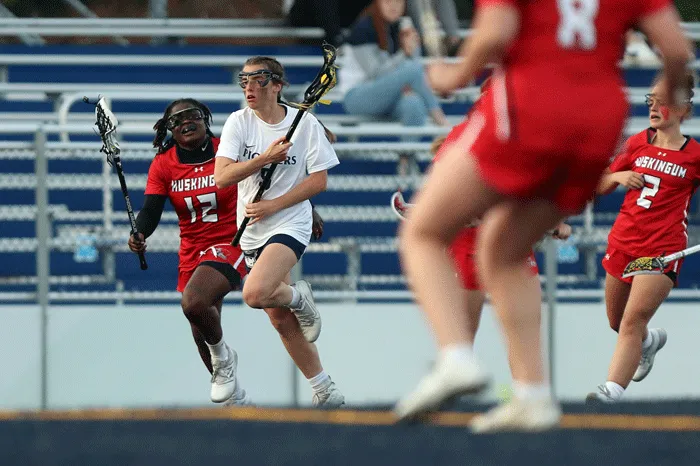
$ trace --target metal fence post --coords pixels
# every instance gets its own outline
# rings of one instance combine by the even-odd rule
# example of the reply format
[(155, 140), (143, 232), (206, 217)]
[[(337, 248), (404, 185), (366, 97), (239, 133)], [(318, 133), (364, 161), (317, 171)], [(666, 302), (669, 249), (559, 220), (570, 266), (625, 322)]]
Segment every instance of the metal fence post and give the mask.
[(41, 409), (47, 409), (48, 403), (48, 350), (47, 346), (48, 340), (47, 329), (48, 321), (50, 261), (50, 222), (48, 208), (48, 189), (47, 185), (48, 173), (48, 164), (46, 152), (46, 135), (42, 126), (35, 133), (35, 149), (36, 153), (35, 164), (36, 186), (35, 199), (37, 209), (36, 224), (36, 231), (37, 247), (36, 251), (37, 295), (37, 302), (40, 308), (40, 314), (41, 388)]

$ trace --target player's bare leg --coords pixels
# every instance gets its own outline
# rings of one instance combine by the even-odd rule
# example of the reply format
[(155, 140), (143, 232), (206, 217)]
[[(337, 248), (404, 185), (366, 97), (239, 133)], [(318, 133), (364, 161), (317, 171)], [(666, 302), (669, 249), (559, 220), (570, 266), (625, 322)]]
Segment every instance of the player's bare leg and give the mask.
[(474, 342), (480, 323), (485, 296), (484, 292), (480, 290), (464, 290), (465, 301), (466, 305), (466, 311), (468, 325), (469, 341)]
[(477, 432), (488, 432), (506, 430), (522, 430), (533, 431), (551, 428), (558, 424), (561, 413), (552, 396), (548, 379), (545, 374), (541, 343), (541, 289), (538, 281), (532, 275), (526, 262), (534, 244), (564, 217), (552, 202), (542, 200), (525, 202), (508, 201), (500, 204), (489, 211), (482, 222), (477, 248), (478, 269), (502, 327), (508, 346), (508, 355), (514, 381), (514, 397), (512, 401), (476, 418), (471, 426)]
[(288, 275), (297, 261), (296, 254), (288, 246), (277, 243), (267, 245), (256, 261), (249, 275), (243, 288), (243, 299), (251, 307), (261, 309), (283, 307), (287, 307), (293, 312), (300, 324), (305, 337), (308, 341), (313, 342), (317, 339), (321, 328), (321, 318), (316, 308), (310, 287), (307, 282), (301, 280), (293, 285), (288, 284)]
[(616, 332), (619, 332), (620, 327), (626, 306), (630, 295), (631, 285), (616, 278), (608, 273), (606, 273), (605, 290), (606, 311), (610, 327)]
[(191, 329), (194, 340), (203, 363), (211, 375), (213, 373), (213, 369), (211, 359), (211, 354), (204, 337), (196, 325), (190, 322)]
[(430, 324), (437, 341), (439, 352), (435, 368), (419, 384), (416, 390), (397, 403), (395, 411), (399, 418), (410, 418), (438, 408), (446, 400), (461, 393), (478, 392), (486, 386), (488, 378), (476, 362), (472, 350), (474, 331), (469, 329), (469, 320), (465, 311), (466, 305), (452, 258), (445, 251), (461, 229), (473, 219), (479, 217), (500, 199), (499, 195), (485, 185), (478, 177), (476, 163), (455, 144), (430, 171), (424, 186), (416, 197), (410, 217), (400, 227), (400, 256), (408, 281)]
[(344, 404), (344, 397), (330, 378), (325, 372), (322, 366), (316, 345), (307, 341), (303, 334), (297, 319), (287, 307), (265, 309), (273, 326), (279, 334), (280, 338), (288, 353), (299, 369), (309, 382), (314, 392), (313, 403), (315, 407), (338, 407)]
[(244, 390), (239, 387), (236, 375), (237, 365), (237, 354), (224, 342), (221, 324), (221, 308), (223, 297), (232, 290), (231, 285), (224, 275), (212, 267), (202, 264), (196, 269), (183, 292), (181, 305), (184, 313), (190, 323), (194, 337), (204, 364), (212, 375), (211, 399), (215, 402), (225, 402), (233, 398), (242, 402), (234, 404), (250, 404)]
[(248, 276), (243, 291), (243, 297), (247, 304), (253, 307), (263, 308), (268, 315), (272, 324), (278, 332), (285, 347), (297, 366), (308, 380), (314, 391), (313, 404), (318, 407), (337, 407), (344, 404), (344, 398), (322, 367), (316, 346), (308, 340), (301, 327), (299, 318), (291, 308), (294, 307), (290, 273), (297, 260), (295, 253), (287, 246), (277, 243), (272, 243), (265, 247)]
[[(644, 353), (647, 359), (651, 358), (646, 373), (650, 370), (656, 352), (662, 348), (666, 341), (666, 335), (664, 329), (654, 329), (647, 331), (647, 326), (658, 308), (666, 298), (673, 287), (673, 282), (667, 275), (639, 275), (634, 278), (619, 329), (618, 338), (609, 369), (606, 383), (598, 387), (598, 391), (590, 394), (586, 399), (614, 402), (619, 400), (634, 377)], [(648, 338), (648, 347), (643, 350), (644, 341)]]

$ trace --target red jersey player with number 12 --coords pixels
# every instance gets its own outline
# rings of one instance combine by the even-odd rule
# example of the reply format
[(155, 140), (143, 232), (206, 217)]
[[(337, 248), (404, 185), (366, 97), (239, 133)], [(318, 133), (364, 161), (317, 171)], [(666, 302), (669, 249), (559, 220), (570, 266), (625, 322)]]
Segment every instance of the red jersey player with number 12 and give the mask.
[[(157, 133), (153, 145), (159, 150), (149, 168), (144, 205), (136, 220), (138, 234), (129, 239), (129, 246), (133, 252), (145, 251), (145, 241), (156, 229), (161, 217), (166, 199), (170, 200), (179, 218), (180, 241), (177, 291), (182, 292), (182, 309), (190, 323), (193, 335), (203, 361), (212, 374), (211, 401), (240, 405), (250, 403), (245, 391), (238, 384), (236, 374), (237, 354), (224, 343), (221, 321), (222, 300), (227, 293), (240, 287), (242, 278), (247, 274), (241, 248), (230, 246), (230, 240), (237, 230), (236, 221), (237, 191), (236, 186), (218, 190), (214, 181), (214, 159), (219, 140), (208, 130), (212, 115), (205, 105), (193, 99), (181, 99), (171, 103), (154, 127)], [(172, 138), (165, 140), (168, 131), (172, 131)]]
[(623, 150), (614, 160), (599, 184), (598, 191), (602, 194), (610, 192), (619, 184), (629, 189), (608, 238), (608, 247), (602, 263), (607, 273), (605, 285), (606, 306), (610, 327), (619, 334), (606, 382), (587, 397), (588, 401), (617, 402), (631, 381), (642, 381), (651, 370), (656, 353), (666, 344), (667, 332), (661, 328), (647, 329), (648, 323), (677, 282), (683, 259), (667, 264), (663, 275), (641, 275), (623, 278), (622, 273), (629, 262), (639, 257), (653, 257), (670, 254), (687, 248), (687, 214), (691, 199), (700, 182), (700, 143), (682, 134), (679, 126), (691, 115), (694, 78), (690, 73), (686, 79), (686, 91), (689, 98), (680, 109), (669, 108), (660, 91), (658, 83), (647, 96), (647, 104), (649, 108), (650, 128), (629, 138)]
[(541, 299), (529, 286), (529, 272), (524, 262), (535, 243), (566, 216), (579, 212), (594, 193), (597, 183), (620, 139), (629, 109), (618, 64), (628, 28), (639, 27), (663, 53), (666, 78), (662, 91), (674, 105), (683, 100), (679, 93), (690, 47), (679, 24), (679, 14), (668, 0), (479, 0), (472, 35), (462, 50), (462, 60), (453, 64), (433, 64), (428, 69), (428, 80), (435, 91), (444, 94), (466, 86), (491, 60), (498, 63), (488, 92), (478, 101), (458, 142), (451, 145), (439, 163), (435, 164), (417, 198), (409, 220), (402, 224), (400, 253), (403, 267), (437, 338), (439, 352), (435, 366), (414, 391), (400, 401), (395, 410), (399, 418), (412, 418), (434, 409), (457, 394), (480, 392), (491, 381), (474, 356), (466, 320), (456, 311), (465, 308), (451, 260), (442, 253), (462, 228), (474, 218), (483, 217), (476, 251), (480, 273), (507, 340), (515, 393), (510, 402), (474, 419), (472, 427), (475, 432), (548, 429), (557, 425), (562, 413), (551, 391), (543, 364), (540, 329)]

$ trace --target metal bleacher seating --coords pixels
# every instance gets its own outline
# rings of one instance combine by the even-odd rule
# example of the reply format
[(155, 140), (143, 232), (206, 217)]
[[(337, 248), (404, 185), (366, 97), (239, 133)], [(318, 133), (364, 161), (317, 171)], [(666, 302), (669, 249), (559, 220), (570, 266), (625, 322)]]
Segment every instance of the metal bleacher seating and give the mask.
[[(192, 46), (54, 46), (32, 47), (3, 45), (0, 59), (0, 225), (0, 291), (22, 290), (36, 282), (33, 255), (36, 248), (34, 190), (37, 182), (33, 164), (35, 156), (34, 133), (26, 129), (37, 123), (62, 126), (62, 130), (50, 131), (46, 147), (49, 164), (48, 188), (52, 228), (51, 281), (56, 290), (173, 290), (176, 276), (177, 225), (174, 213), (168, 209), (155, 236), (149, 241), (150, 270), (142, 273), (126, 247), (128, 227), (117, 179), (104, 162), (98, 139), (88, 131), (94, 119), (91, 107), (79, 102), (83, 95), (107, 95), (121, 123), (122, 154), (132, 200), (136, 208), (142, 204), (147, 169), (154, 152), (148, 144), (153, 135), (151, 127), (170, 100), (193, 95), (209, 105), (214, 115), (214, 132), (218, 134), (228, 113), (241, 107), (241, 92), (232, 79), (246, 57), (263, 53), (280, 57), (292, 85), (286, 96), (293, 101), (315, 75), (320, 59), (317, 48), (303, 45), (206, 47)], [(328, 190), (314, 200), (326, 222), (324, 239), (310, 248), (303, 260), (303, 271), (317, 288), (333, 289), (404, 289), (396, 253), (396, 221), (387, 205), (391, 193), (398, 187), (411, 191), (421, 184), (421, 173), (400, 177), (396, 170), (399, 152), (415, 154), (418, 167), (424, 170), (429, 161), (429, 141), (445, 129), (429, 125), (419, 129), (346, 115), (336, 94), (332, 105), (317, 107), (318, 116), (340, 137), (336, 147), (342, 163), (331, 172)], [(582, 252), (579, 260), (561, 260), (559, 286), (597, 288), (602, 275), (599, 263), (607, 232), (621, 201), (621, 191), (597, 200), (591, 213), (571, 219), (577, 230), (574, 242)], [(643, 95), (656, 69), (625, 69), (625, 75), (633, 108), (627, 134), (646, 128)], [(478, 89), (470, 87), (442, 104), (455, 123), (468, 110)], [(118, 33), (116, 21), (101, 34), (142, 35), (146, 24), (128, 23)], [(57, 21), (54, 26), (25, 20), (24, 32), (50, 31), (59, 36), (64, 23)], [(229, 23), (189, 24), (191, 36), (207, 26), (212, 36)], [(694, 202), (691, 211), (691, 241), (697, 240), (698, 203)], [(698, 273), (684, 273), (682, 286), (691, 287), (698, 285)], [(700, 124), (691, 121), (685, 129), (695, 137), (700, 137)], [(418, 142), (400, 142), (400, 135), (421, 136)], [(12, 33), (11, 27), (0, 21), (0, 36)], [(699, 270), (687, 260), (686, 269)]]

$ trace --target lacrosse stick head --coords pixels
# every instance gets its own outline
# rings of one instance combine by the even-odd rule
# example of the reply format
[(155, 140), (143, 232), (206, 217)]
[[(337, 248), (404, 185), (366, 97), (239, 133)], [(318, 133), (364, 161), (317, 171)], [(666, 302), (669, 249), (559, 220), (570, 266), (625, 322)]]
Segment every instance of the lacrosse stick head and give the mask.
[(104, 97), (100, 96), (96, 102), (92, 102), (85, 96), (83, 100), (87, 103), (91, 103), (95, 105), (95, 111), (96, 121), (95, 125), (102, 141), (104, 146), (99, 150), (107, 155), (107, 160), (110, 165), (114, 164), (115, 159), (120, 153), (120, 148), (116, 136), (116, 130), (118, 125), (118, 121), (115, 115), (110, 110)]
[(391, 198), (390, 203), (393, 213), (401, 220), (406, 220), (409, 208), (404, 199), (402, 192), (399, 190), (394, 193)]
[(663, 257), (641, 257), (630, 262), (625, 268), (622, 275), (622, 278), (626, 278), (638, 275), (663, 274), (664, 268)]
[(300, 106), (309, 108), (319, 102), (327, 104), (331, 102), (321, 100), (323, 96), (333, 88), (337, 82), (337, 70), (338, 66), (335, 63), (337, 56), (337, 51), (335, 47), (328, 43), (324, 43), (322, 47), (324, 58), (324, 63), (315, 78), (306, 90), (304, 94), (304, 101)]

